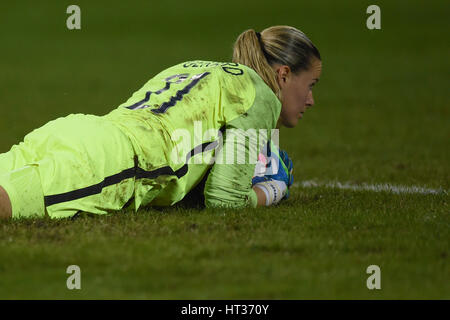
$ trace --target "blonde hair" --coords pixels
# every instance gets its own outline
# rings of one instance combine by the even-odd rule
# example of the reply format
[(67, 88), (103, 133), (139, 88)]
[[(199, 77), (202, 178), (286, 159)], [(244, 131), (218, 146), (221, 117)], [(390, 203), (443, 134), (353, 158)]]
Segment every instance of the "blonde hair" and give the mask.
[(280, 99), (281, 95), (276, 73), (271, 67), (275, 64), (287, 65), (295, 75), (304, 70), (309, 69), (313, 57), (321, 60), (320, 54), (318, 50), (305, 34), (296, 28), (288, 26), (274, 26), (264, 29), (260, 34), (252, 29), (247, 30), (239, 35), (234, 45), (233, 52), (233, 62), (245, 65), (256, 71), (263, 80)]

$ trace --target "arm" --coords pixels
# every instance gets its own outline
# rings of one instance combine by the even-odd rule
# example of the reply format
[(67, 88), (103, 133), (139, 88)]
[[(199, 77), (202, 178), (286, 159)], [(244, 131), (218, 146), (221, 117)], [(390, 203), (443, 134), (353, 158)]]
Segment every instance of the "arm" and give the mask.
[(256, 193), (257, 199), (257, 206), (265, 206), (266, 204), (266, 196), (265, 194), (260, 188), (253, 186), (252, 190)]
[(206, 207), (223, 207), (234, 208), (255, 207), (265, 199), (259, 199), (258, 194), (252, 189), (252, 179), (254, 174), (258, 149), (256, 138), (258, 134), (258, 130), (250, 130), (244, 131), (238, 124), (238, 120), (227, 126), (215, 155), (215, 162), (207, 178), (204, 191)]
[[(222, 148), (218, 147), (215, 157), (215, 162), (207, 178), (204, 191), (206, 207), (230, 207), (235, 208), (254, 207), (266, 204), (264, 192), (257, 187), (253, 188), (252, 179), (254, 175), (257, 156), (261, 148), (270, 137), (275, 126), (281, 110), (281, 103), (271, 90), (254, 71), (248, 68), (244, 68), (245, 72), (250, 76), (245, 85), (236, 85), (229, 81), (223, 87), (224, 94), (221, 105), (226, 123), (226, 129), (223, 135), (223, 140)], [(253, 89), (252, 105), (247, 107), (232, 100), (226, 100), (228, 96), (239, 96), (239, 91), (244, 86), (248, 92)], [(261, 137), (266, 141), (258, 141)], [(244, 158), (244, 161), (239, 161), (239, 158)]]
[(278, 203), (283, 199), (289, 197), (289, 188), (293, 182), (293, 165), (286, 152), (282, 150), (275, 150), (275, 145), (269, 159), (272, 165), (266, 168), (264, 175), (255, 176), (251, 181), (251, 190), (247, 189), (249, 172), (248, 167), (254, 171), (254, 165), (247, 166), (236, 164), (216, 164), (208, 177), (207, 183), (205, 189), (205, 198), (207, 207), (243, 207), (270, 206)]

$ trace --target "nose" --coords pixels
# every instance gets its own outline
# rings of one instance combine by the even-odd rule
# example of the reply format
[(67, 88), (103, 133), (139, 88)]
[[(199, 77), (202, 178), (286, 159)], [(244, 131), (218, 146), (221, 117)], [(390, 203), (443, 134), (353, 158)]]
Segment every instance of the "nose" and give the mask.
[(309, 91), (308, 96), (306, 102), (306, 106), (309, 107), (313, 106), (314, 104), (314, 100), (313, 96), (312, 91)]

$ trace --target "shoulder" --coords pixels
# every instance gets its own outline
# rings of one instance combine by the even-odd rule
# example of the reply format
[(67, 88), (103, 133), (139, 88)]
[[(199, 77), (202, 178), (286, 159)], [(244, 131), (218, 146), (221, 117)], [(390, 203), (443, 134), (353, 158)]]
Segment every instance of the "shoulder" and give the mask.
[[(255, 128), (275, 128), (281, 109), (281, 102), (272, 90), (253, 69), (244, 65), (236, 64), (236, 68), (243, 70), (242, 80), (231, 80), (234, 78), (228, 78), (225, 82), (224, 96), (236, 96), (240, 97), (240, 103), (237, 109), (243, 111), (239, 112), (240, 116), (234, 120), (236, 126), (244, 128), (249, 126)], [(228, 117), (229, 119), (234, 117)]]
[(172, 66), (162, 71), (154, 77), (173, 76), (179, 74), (188, 74), (192, 75), (204, 73), (212, 74), (212, 77), (217, 77), (223, 79), (224, 81), (239, 82), (248, 82), (254, 85), (260, 91), (265, 91), (272, 92), (270, 88), (265, 83), (257, 73), (251, 68), (241, 64), (230, 62), (223, 62), (199, 60), (194, 60), (190, 61), (185, 61)]
[(246, 80), (258, 83), (264, 83), (263, 81), (254, 70), (244, 65), (232, 62), (223, 62), (200, 60), (193, 60), (179, 63), (168, 68), (161, 72), (160, 74), (179, 72), (180, 73), (197, 73), (206, 72), (213, 73), (215, 76), (239, 80)]
[(276, 95), (271, 89), (253, 69), (245, 65), (231, 62), (220, 62), (196, 60), (183, 62), (173, 67), (172, 71), (182, 71), (191, 74), (203, 74), (208, 73), (208, 78), (216, 80), (209, 83), (219, 88), (210, 91), (220, 96), (220, 105), (223, 106), (223, 113), (226, 123), (233, 120), (243, 123), (235, 124), (241, 127), (246, 127), (250, 125), (256, 128), (275, 128), (281, 109), (281, 103)]
[[(224, 62), (197, 60), (191, 61), (185, 61), (172, 66), (162, 71), (152, 79), (155, 81), (161, 81), (172, 84), (174, 90), (178, 90), (182, 87), (187, 90), (202, 94), (204, 96), (210, 96), (212, 101), (218, 99), (216, 104), (220, 110), (218, 112), (222, 115), (226, 123), (238, 117), (244, 116), (246, 121), (252, 120), (251, 122), (260, 126), (273, 128), (276, 124), (281, 108), (281, 104), (279, 100), (270, 88), (255, 71), (251, 68), (241, 64), (230, 62)], [(263, 121), (261, 115), (263, 114), (266, 115)]]

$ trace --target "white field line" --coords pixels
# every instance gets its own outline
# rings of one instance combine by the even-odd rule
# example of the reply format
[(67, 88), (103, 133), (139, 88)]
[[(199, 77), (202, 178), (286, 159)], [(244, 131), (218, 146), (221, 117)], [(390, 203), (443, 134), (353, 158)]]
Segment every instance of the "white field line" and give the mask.
[(321, 187), (339, 189), (343, 189), (357, 191), (389, 192), (396, 194), (448, 194), (448, 191), (443, 189), (433, 189), (424, 187), (416, 186), (412, 186), (392, 185), (387, 183), (383, 184), (367, 184), (365, 183), (357, 185), (356, 184), (336, 182), (319, 182), (312, 180), (308, 180), (310, 181), (297, 182), (292, 185), (292, 187), (309, 188)]

